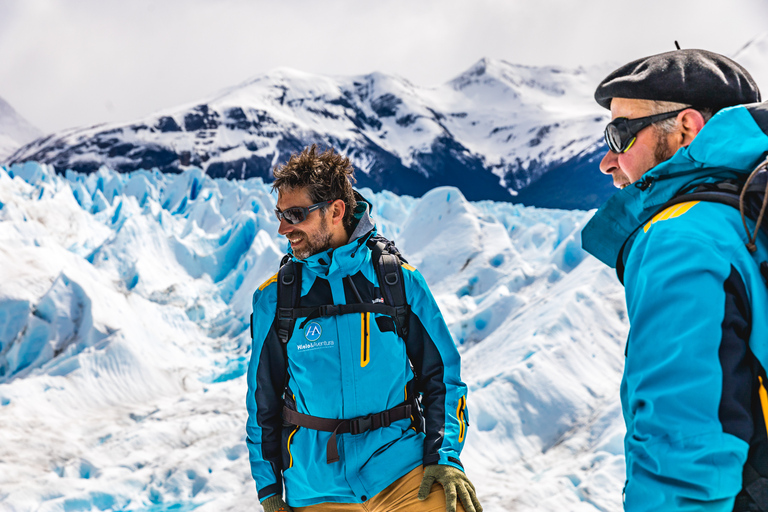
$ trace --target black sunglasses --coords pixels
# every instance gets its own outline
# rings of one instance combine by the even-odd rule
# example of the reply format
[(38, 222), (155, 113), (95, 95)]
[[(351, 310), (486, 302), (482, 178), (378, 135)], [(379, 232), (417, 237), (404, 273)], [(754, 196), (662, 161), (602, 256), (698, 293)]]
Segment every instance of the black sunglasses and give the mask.
[(296, 206), (288, 208), (282, 211), (276, 207), (274, 211), (279, 221), (284, 219), (290, 224), (298, 224), (306, 220), (310, 212), (316, 210), (334, 202), (334, 199), (311, 205), (307, 207), (302, 207)]
[(636, 139), (637, 134), (643, 129), (650, 125), (675, 116), (681, 112), (692, 107), (686, 107), (679, 110), (634, 119), (630, 119), (623, 117), (616, 118), (607, 125), (604, 132), (605, 141), (611, 151), (615, 153), (623, 153), (630, 149)]

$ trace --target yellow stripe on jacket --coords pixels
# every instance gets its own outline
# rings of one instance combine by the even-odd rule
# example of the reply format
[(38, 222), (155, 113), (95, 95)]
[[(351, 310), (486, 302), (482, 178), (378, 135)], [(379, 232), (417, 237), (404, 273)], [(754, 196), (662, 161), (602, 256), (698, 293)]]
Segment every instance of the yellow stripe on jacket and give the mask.
[(670, 206), (652, 218), (644, 227), (644, 232), (647, 232), (654, 223), (676, 218), (681, 216), (691, 209), (694, 206), (700, 202), (698, 201), (689, 201), (676, 205)]

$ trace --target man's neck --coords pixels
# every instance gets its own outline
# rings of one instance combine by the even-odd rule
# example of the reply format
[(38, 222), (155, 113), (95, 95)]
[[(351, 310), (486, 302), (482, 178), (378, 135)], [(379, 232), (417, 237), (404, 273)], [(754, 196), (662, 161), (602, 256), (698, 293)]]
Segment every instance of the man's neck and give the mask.
[(340, 231), (336, 231), (332, 236), (331, 242), (331, 246), (333, 249), (337, 249), (349, 243), (349, 235), (347, 235), (346, 231), (342, 228)]

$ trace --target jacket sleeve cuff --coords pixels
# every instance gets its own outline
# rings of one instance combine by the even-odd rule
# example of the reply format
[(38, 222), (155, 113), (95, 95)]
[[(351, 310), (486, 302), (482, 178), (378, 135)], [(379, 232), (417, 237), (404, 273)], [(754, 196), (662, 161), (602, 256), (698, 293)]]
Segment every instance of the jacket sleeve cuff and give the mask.
[(424, 457), (423, 462), (424, 467), (436, 464), (452, 466), (462, 471), (464, 471), (463, 465), (458, 457), (452, 455), (440, 454), (432, 454)]
[(266, 499), (274, 495), (278, 494), (282, 495), (282, 487), (281, 483), (275, 483), (258, 490), (258, 498), (261, 503)]

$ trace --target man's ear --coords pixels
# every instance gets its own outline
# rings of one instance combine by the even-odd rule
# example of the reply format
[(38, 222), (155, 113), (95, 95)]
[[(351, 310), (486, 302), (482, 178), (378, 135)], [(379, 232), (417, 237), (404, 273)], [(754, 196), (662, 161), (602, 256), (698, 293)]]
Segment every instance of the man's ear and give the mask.
[(683, 147), (689, 145), (704, 126), (705, 122), (702, 114), (698, 111), (691, 108), (685, 110), (678, 115), (678, 120), (680, 127), (680, 146)]
[(340, 199), (338, 199), (333, 202), (331, 207), (332, 217), (332, 222), (334, 225), (342, 222), (345, 214), (346, 209), (346, 205), (344, 201)]

